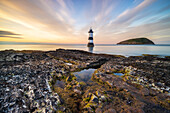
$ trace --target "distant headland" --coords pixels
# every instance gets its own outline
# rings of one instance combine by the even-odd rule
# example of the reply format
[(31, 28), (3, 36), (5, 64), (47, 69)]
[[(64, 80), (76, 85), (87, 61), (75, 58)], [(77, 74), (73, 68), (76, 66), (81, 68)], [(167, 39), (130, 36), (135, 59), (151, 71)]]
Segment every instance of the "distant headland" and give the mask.
[(123, 41), (122, 41), (116, 44), (118, 44), (118, 45), (122, 44), (135, 45), (149, 44), (154, 45), (154, 42), (150, 40), (147, 38), (132, 38), (134, 39), (130, 39)]

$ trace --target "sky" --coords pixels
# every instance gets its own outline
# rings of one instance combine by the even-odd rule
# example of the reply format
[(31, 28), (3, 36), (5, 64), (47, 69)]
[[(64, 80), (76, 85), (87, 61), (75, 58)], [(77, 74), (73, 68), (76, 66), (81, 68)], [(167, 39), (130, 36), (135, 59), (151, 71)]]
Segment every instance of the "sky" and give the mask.
[(18, 43), (22, 42), (45, 43), (60, 43), (69, 44), (67, 43), (76, 44), (86, 44), (88, 41), (88, 32), (91, 26), (94, 33), (94, 44), (115, 44), (119, 42), (127, 39), (134, 38), (146, 37), (148, 38), (157, 44), (170, 44), (170, 0), (0, 0), (0, 42), (9, 43), (18, 42)]

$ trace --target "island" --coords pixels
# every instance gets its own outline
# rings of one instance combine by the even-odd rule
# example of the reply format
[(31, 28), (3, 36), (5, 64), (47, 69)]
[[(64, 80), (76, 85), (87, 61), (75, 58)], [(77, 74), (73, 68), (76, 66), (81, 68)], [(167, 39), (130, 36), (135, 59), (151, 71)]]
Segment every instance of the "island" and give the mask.
[(128, 44), (126, 45), (136, 45), (149, 44), (154, 45), (154, 42), (150, 40), (147, 38), (132, 38), (134, 39), (130, 39), (123, 41), (122, 41), (116, 44), (120, 45), (120, 44), (124, 45)]

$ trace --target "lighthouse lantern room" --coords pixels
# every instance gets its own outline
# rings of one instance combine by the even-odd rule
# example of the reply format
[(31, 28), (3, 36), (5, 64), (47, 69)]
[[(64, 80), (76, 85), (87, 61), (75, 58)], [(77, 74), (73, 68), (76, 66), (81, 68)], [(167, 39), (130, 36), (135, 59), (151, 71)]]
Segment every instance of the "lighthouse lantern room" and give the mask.
[(94, 47), (93, 38), (93, 31), (90, 27), (89, 33), (88, 31), (89, 35), (89, 40), (88, 38), (89, 42), (87, 46), (90, 47)]

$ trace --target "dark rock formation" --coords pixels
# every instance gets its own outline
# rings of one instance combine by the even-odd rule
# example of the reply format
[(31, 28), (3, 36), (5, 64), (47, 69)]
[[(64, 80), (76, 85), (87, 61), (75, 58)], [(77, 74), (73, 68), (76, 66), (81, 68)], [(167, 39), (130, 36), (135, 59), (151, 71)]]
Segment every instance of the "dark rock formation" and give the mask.
[[(148, 113), (152, 112), (165, 113), (170, 113), (169, 103), (170, 83), (170, 62), (169, 57), (161, 58), (154, 55), (149, 55), (126, 57), (117, 55), (95, 54), (79, 50), (70, 50), (58, 49), (55, 51), (16, 51), (12, 50), (4, 51), (0, 51), (0, 113), (21, 112), (36, 112), (49, 113), (58, 112), (71, 113), (88, 112), (121, 113), (125, 112), (140, 113)], [(79, 82), (73, 72), (88, 68), (97, 68), (94, 72), (91, 79), (87, 82)], [(123, 76), (113, 75), (116, 73), (123, 73)]]
[(146, 38), (133, 38), (135, 39), (130, 39), (123, 41), (122, 41), (116, 44), (119, 44), (117, 45), (122, 44), (135, 45), (148, 44), (155, 45), (153, 44), (155, 43), (150, 40)]

